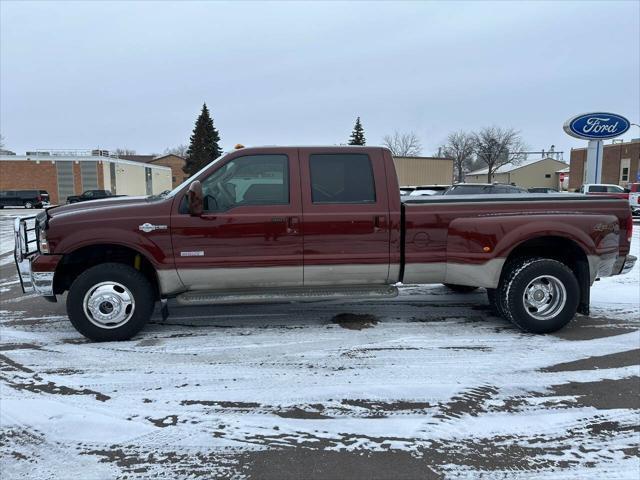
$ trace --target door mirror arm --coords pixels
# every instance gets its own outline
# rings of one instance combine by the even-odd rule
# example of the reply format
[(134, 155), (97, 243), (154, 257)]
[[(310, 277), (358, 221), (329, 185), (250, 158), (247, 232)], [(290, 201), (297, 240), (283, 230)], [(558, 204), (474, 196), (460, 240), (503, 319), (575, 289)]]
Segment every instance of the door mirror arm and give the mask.
[(201, 216), (203, 211), (203, 194), (201, 182), (195, 179), (190, 185), (187, 193), (188, 199), (188, 211), (191, 216)]

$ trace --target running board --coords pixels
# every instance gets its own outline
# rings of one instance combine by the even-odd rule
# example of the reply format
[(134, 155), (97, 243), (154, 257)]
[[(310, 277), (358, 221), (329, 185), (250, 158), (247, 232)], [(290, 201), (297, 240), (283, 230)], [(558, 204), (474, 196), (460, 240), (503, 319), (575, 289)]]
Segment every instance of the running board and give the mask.
[(366, 285), (362, 286), (334, 287), (317, 287), (270, 290), (272, 289), (252, 290), (217, 291), (194, 291), (181, 294), (176, 297), (177, 303), (181, 305), (244, 304), (316, 301), (327, 300), (395, 298), (398, 294), (398, 289), (394, 286), (386, 286)]

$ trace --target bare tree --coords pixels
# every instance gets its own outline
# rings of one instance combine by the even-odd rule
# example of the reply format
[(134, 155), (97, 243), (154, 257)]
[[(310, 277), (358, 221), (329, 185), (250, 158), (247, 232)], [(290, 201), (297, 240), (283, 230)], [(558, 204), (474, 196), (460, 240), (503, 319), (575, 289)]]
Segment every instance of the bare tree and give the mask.
[(4, 138), (0, 133), (0, 149), (3, 149), (5, 145), (4, 142)]
[(449, 134), (447, 138), (446, 143), (442, 148), (440, 152), (443, 156), (454, 159), (454, 169), (457, 174), (456, 177), (458, 182), (464, 182), (464, 171), (468, 169), (473, 159), (475, 148), (474, 134), (461, 131), (457, 131)]
[(181, 144), (174, 147), (164, 149), (166, 150), (162, 153), (166, 155), (171, 154), (179, 156), (183, 158), (186, 158), (187, 154), (188, 146), (183, 144)]
[(124, 148), (116, 148), (114, 152), (117, 156), (128, 155), (136, 155), (136, 150), (132, 149)]
[(520, 135), (520, 132), (512, 128), (504, 128), (493, 126), (491, 127), (486, 127), (474, 134), (475, 153), (478, 160), (488, 167), (487, 178), (489, 183), (491, 183), (495, 171), (502, 166), (510, 163), (517, 164), (525, 157), (525, 145)]
[(419, 138), (414, 132), (402, 133), (395, 131), (393, 135), (385, 135), (383, 138), (383, 145), (390, 149), (394, 157), (418, 156), (422, 153), (422, 147)]

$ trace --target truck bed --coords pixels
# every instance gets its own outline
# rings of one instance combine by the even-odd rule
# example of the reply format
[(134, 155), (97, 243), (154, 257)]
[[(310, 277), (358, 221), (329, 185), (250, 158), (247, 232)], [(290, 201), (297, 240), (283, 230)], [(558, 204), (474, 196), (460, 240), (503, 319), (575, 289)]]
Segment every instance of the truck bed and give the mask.
[(558, 194), (439, 195), (420, 197), (401, 197), (403, 233), (401, 259), (402, 267), (401, 278), (404, 283), (448, 283), (496, 288), (505, 262), (514, 249), (533, 239), (559, 239), (549, 253), (559, 254), (575, 245), (587, 253), (593, 282), (596, 277), (617, 274), (619, 258), (628, 254), (627, 223), (629, 207), (626, 201), (612, 197), (598, 197), (580, 194)]
[(539, 202), (549, 201), (553, 202), (560, 201), (598, 201), (619, 200), (619, 198), (602, 196), (598, 197), (591, 195), (572, 193), (563, 194), (563, 193), (552, 194), (538, 193), (533, 193), (529, 194), (502, 194), (480, 195), (442, 195), (420, 196), (401, 196), (401, 200), (403, 204), (446, 203), (452, 203), (469, 202), (478, 203), (501, 202), (530, 202), (532, 201)]

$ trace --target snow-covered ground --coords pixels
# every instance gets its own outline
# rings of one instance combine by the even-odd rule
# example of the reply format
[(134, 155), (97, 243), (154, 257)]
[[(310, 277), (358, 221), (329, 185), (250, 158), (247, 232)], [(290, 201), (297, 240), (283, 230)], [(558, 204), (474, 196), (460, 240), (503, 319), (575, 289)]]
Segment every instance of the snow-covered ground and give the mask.
[[(397, 300), (381, 302), (333, 302), (241, 307), (175, 308), (165, 325), (158, 316), (136, 339), (125, 343), (87, 343), (67, 322), (63, 303), (53, 304), (19, 294), (13, 265), (0, 266), (1, 478), (214, 478), (478, 478), (638, 478), (640, 427), (640, 293), (638, 265), (629, 275), (600, 280), (592, 289), (592, 315), (579, 317), (560, 333), (542, 336), (525, 334), (490, 314), (483, 290), (467, 295), (452, 294), (443, 286), (406, 286)], [(631, 253), (639, 257), (640, 225), (636, 225)], [(0, 252), (11, 252), (3, 235)]]

